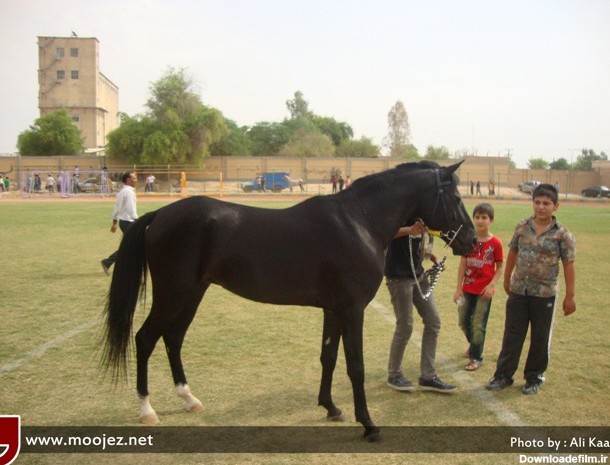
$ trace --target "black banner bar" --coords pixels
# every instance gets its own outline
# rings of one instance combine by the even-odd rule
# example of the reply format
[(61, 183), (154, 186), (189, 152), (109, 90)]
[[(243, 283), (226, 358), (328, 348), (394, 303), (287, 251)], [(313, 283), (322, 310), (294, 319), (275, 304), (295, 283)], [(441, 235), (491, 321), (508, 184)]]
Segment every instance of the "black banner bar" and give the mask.
[(362, 439), (363, 427), (337, 427), (331, 426), (309, 427), (106, 427), (21, 426), (21, 453), (590, 453), (606, 454), (610, 452), (610, 427), (381, 427), (382, 440), (377, 443), (368, 443)]

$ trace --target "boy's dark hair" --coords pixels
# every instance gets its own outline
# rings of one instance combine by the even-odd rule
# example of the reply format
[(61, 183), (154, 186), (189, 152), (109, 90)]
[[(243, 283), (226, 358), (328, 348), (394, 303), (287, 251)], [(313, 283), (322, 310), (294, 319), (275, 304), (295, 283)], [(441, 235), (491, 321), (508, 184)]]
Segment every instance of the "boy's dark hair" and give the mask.
[(480, 203), (474, 207), (473, 213), (473, 217), (477, 214), (483, 214), (487, 215), (492, 221), (494, 218), (494, 210), (492, 206), (488, 203)]
[(549, 197), (555, 205), (558, 203), (558, 194), (557, 190), (553, 185), (544, 183), (540, 184), (533, 190), (532, 197), (534, 199), (538, 197)]

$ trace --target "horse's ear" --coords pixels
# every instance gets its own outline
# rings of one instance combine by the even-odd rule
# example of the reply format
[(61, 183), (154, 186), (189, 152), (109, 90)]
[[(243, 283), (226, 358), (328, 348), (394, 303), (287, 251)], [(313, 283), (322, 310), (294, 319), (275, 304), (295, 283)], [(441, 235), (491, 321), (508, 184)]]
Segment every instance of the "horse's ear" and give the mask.
[(447, 168), (449, 172), (450, 173), (454, 173), (460, 166), (465, 160), (463, 160), (455, 164), (448, 167)]

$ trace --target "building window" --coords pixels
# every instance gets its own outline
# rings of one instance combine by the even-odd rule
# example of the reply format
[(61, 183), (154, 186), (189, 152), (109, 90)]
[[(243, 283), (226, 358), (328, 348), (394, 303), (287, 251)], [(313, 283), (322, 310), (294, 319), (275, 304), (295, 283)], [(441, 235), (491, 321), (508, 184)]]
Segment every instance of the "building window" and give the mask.
[(59, 80), (64, 80), (65, 76), (65, 71), (63, 70), (57, 70), (56, 73), (56, 79)]
[(56, 49), (56, 58), (63, 58), (64, 56), (64, 48), (62, 47)]
[(77, 70), (71, 70), (71, 79), (75, 80), (79, 79), (79, 71)]
[(73, 57), (77, 57), (79, 56), (78, 52), (78, 48), (71, 48), (70, 51), (70, 56)]
[(72, 121), (75, 122), (79, 122), (80, 118), (79, 120), (79, 115), (77, 114), (75, 114), (71, 116)]

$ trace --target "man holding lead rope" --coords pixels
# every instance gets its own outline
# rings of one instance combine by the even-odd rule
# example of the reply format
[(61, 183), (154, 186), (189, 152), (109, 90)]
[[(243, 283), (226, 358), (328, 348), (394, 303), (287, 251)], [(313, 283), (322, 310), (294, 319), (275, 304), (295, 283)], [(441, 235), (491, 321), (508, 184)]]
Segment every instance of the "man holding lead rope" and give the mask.
[(431, 253), (432, 245), (432, 237), (430, 237), (428, 245), (423, 251), (422, 243), (427, 232), (422, 222), (412, 219), (397, 231), (386, 251), (384, 272), (396, 319), (396, 325), (390, 349), (387, 386), (400, 391), (411, 391), (416, 389), (415, 385), (405, 377), (402, 367), (404, 353), (413, 331), (413, 306), (423, 320), (424, 328), (422, 337), (419, 385), (419, 389), (447, 393), (454, 392), (458, 387), (443, 382), (436, 374), (435, 361), (438, 336), (441, 327), (440, 316), (432, 295), (428, 295), (430, 284), (425, 274), (422, 264), (424, 258), (428, 258), (437, 265), (437, 257)]

